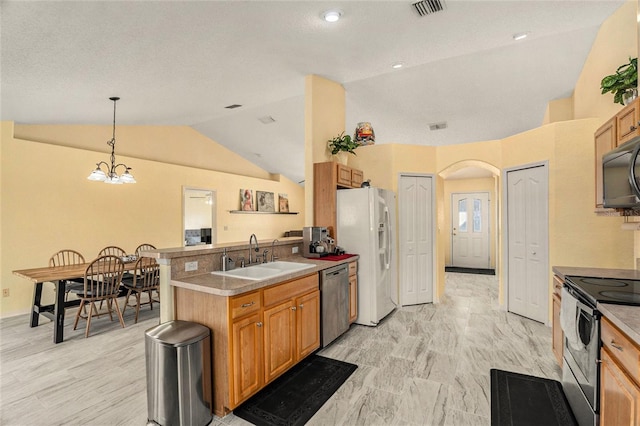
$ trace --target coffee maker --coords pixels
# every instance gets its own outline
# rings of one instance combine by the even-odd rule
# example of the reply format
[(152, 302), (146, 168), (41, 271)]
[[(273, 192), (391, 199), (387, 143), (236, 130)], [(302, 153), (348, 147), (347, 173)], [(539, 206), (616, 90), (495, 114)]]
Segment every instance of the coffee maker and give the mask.
[(328, 238), (328, 231), (326, 227), (303, 227), (303, 256), (307, 258), (320, 258), (328, 255), (328, 246), (327, 242)]

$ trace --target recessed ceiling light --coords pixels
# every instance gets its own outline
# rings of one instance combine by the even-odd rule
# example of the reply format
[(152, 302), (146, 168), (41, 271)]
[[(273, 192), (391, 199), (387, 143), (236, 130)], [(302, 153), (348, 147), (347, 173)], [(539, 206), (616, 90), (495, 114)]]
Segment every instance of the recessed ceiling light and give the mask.
[(330, 22), (336, 22), (340, 19), (342, 15), (342, 11), (340, 10), (329, 10), (324, 12), (322, 16), (325, 21)]
[(529, 33), (527, 32), (521, 32), (523, 33), (519, 33), (513, 34), (513, 40), (516, 41), (522, 40), (528, 37)]
[(403, 62), (396, 62), (391, 65), (393, 69), (399, 69), (405, 66)]

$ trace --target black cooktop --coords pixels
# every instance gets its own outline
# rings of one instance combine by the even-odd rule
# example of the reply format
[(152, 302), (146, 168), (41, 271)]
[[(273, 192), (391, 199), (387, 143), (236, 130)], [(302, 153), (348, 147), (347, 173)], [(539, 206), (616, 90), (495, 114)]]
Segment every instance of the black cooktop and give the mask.
[(608, 278), (585, 277), (573, 276), (566, 276), (566, 281), (570, 282), (576, 288), (595, 305), (596, 302), (626, 305), (640, 305), (640, 280)]

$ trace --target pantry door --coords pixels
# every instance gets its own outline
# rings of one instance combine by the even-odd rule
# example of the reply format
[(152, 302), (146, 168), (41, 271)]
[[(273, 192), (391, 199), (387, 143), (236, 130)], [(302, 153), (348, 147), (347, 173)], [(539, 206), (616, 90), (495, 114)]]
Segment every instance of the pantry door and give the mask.
[(506, 218), (507, 224), (507, 272), (508, 311), (544, 323), (548, 322), (548, 311), (549, 299), (548, 295), (549, 281), (548, 248), (548, 168), (546, 164), (506, 172), (507, 210)]
[(489, 209), (489, 192), (478, 192), (476, 193), (452, 193), (451, 210), (452, 214), (451, 223), (451, 267), (490, 269)]
[(401, 175), (399, 179), (398, 189), (399, 219), (399, 266), (400, 300), (401, 305), (413, 305), (433, 302), (434, 270), (434, 203), (433, 199), (434, 189), (433, 177), (429, 176)]

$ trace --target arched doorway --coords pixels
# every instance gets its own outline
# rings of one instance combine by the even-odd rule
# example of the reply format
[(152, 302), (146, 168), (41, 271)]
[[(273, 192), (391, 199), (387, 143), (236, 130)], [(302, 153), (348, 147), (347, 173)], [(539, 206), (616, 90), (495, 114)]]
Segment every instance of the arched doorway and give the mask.
[[(488, 257), (481, 267), (476, 266), (477, 272), (494, 273), (500, 276), (500, 219), (501, 203), (500, 170), (491, 164), (477, 160), (464, 160), (451, 164), (437, 174), (443, 179), (442, 201), (438, 204), (438, 216), (440, 217), (441, 237), (440, 245), (442, 249), (444, 260), (440, 265), (445, 268), (456, 265), (456, 255), (466, 250), (470, 253), (472, 251), (469, 247), (461, 249), (458, 244), (483, 244), (480, 239), (471, 240), (455, 239), (461, 234), (469, 235), (474, 231), (487, 231), (487, 247)], [(486, 206), (482, 204), (481, 198), (487, 200)], [(466, 264), (461, 262), (464, 267), (474, 264)], [(482, 209), (489, 209), (485, 213)], [(461, 232), (461, 224), (464, 228)]]

